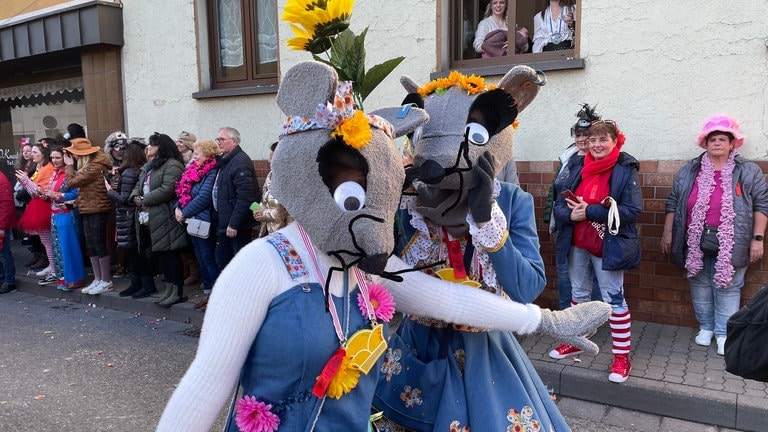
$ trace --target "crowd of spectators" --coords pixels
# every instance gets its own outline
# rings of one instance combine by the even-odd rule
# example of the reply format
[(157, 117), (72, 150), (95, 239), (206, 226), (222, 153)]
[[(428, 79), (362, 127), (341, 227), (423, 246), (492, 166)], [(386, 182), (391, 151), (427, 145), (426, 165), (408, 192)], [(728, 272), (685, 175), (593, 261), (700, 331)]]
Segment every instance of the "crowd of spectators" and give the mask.
[[(209, 295), (220, 272), (240, 249), (258, 235), (259, 219), (251, 208), (261, 205), (261, 193), (251, 159), (240, 146), (240, 133), (232, 127), (221, 128), (216, 139), (198, 141), (194, 133), (183, 131), (176, 138), (157, 132), (146, 138), (130, 138), (121, 130), (108, 135), (103, 147), (95, 145), (87, 138), (84, 127), (73, 123), (68, 126), (66, 135), (44, 139), (34, 143), (22, 139), (15, 173), (16, 187), (4, 175), (0, 185), (0, 199), (6, 212), (0, 215), (0, 241), (10, 238), (14, 228), (33, 254), (33, 259), (24, 263), (28, 276), (37, 277), (39, 285), (52, 285), (64, 292), (77, 290), (88, 295), (98, 295), (114, 290), (113, 276), (128, 276), (131, 284), (118, 295), (141, 300), (160, 292), (155, 304), (165, 308), (187, 300), (186, 290), (202, 288), (203, 294), (195, 307), (204, 310)], [(16, 271), (8, 240), (0, 245), (1, 295), (14, 291)], [(272, 199), (264, 208), (275, 209), (280, 205)], [(93, 277), (90, 281), (85, 267), (89, 267)], [(287, 219), (284, 209), (280, 217)]]

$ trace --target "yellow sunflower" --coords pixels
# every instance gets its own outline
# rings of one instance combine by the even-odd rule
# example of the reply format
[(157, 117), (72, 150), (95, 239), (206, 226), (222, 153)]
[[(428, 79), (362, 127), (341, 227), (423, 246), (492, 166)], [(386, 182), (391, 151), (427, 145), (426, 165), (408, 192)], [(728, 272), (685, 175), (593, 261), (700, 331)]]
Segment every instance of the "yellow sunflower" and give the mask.
[(371, 141), (372, 137), (371, 127), (365, 114), (360, 110), (355, 110), (353, 116), (344, 120), (334, 131), (334, 136), (341, 136), (346, 144), (356, 149), (360, 149), (366, 146)]
[(324, 52), (330, 47), (330, 38), (347, 29), (349, 25), (354, 0), (288, 0), (284, 8), (282, 19), (290, 25), (296, 37), (289, 39), (286, 44), (291, 48), (297, 50), (305, 50), (317, 54)]
[(326, 393), (328, 397), (335, 399), (341, 398), (344, 394), (348, 393), (357, 386), (359, 379), (360, 371), (353, 368), (350, 362), (350, 356), (345, 356), (341, 366), (336, 374), (332, 379), (329, 385)]
[(466, 76), (462, 75), (459, 82), (462, 88), (466, 89), (469, 94), (476, 94), (481, 92), (485, 90), (486, 88), (485, 82), (483, 78), (473, 74), (470, 76)]
[(481, 77), (474, 75), (466, 76), (454, 70), (446, 77), (438, 78), (424, 85), (418, 89), (418, 93), (424, 97), (432, 93), (442, 94), (443, 92), (452, 87), (458, 85), (470, 94), (475, 94), (494, 89), (497, 87), (490, 85), (486, 85), (485, 80)]

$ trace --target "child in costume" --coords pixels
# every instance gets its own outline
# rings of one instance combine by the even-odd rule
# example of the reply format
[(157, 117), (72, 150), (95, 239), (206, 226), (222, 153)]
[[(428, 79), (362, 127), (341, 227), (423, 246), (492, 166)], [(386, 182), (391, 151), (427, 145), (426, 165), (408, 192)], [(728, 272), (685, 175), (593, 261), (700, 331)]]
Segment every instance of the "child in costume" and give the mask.
[(286, 71), (277, 96), (278, 107), (288, 116), (273, 161), (273, 194), (296, 220), (265, 238), (257, 239), (244, 248), (222, 272), (210, 297), (197, 355), (169, 402), (158, 425), (157, 431), (208, 431), (237, 384), (241, 390), (228, 417), (227, 431), (367, 431), (370, 407), (386, 344), (386, 321), (393, 316), (395, 305), (408, 313), (527, 333), (539, 331), (591, 348), (581, 334), (605, 321), (610, 311), (601, 304), (586, 304), (563, 313), (501, 300), (489, 294), (414, 272), (400, 274), (409, 267), (390, 253), (394, 246), (392, 227), (405, 174), (393, 138), (413, 130), (428, 118), (422, 110), (413, 109), (397, 120), (398, 108), (378, 112), (396, 123), (353, 109), (349, 83), (339, 82), (334, 69), (317, 62), (302, 62)]
[[(412, 194), (404, 194), (399, 215), (397, 254), (408, 264), (440, 278), (460, 282), (491, 294), (500, 300), (529, 303), (539, 296), (545, 286), (544, 264), (540, 254), (532, 196), (515, 185), (495, 180), (496, 173), (513, 156), (513, 139), (518, 116), (536, 96), (547, 80), (542, 74), (526, 66), (516, 66), (503, 77), (497, 86), (486, 86), (482, 78), (454, 73), (420, 87), (407, 76), (400, 80), (409, 93), (405, 100), (426, 110), (431, 120), (413, 135), (414, 164), (407, 172), (409, 178), (416, 178)], [(376, 424), (380, 431), (494, 431), (517, 430), (568, 431), (568, 426), (512, 332), (470, 324), (465, 317), (456, 321), (412, 314), (405, 319), (391, 341), (373, 405), (385, 415)], [(417, 402), (403, 394), (420, 394)]]

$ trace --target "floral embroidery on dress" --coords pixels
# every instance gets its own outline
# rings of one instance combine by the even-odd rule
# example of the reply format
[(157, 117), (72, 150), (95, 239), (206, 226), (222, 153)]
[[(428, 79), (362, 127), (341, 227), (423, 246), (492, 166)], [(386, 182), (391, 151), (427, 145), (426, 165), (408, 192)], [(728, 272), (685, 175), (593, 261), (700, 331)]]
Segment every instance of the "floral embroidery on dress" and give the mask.
[(460, 422), (458, 420), (454, 420), (450, 425), (449, 428), (449, 432), (470, 432), (470, 427), (468, 426), (462, 426)]
[(282, 233), (276, 232), (266, 238), (268, 242), (274, 246), (282, 258), (288, 272), (292, 279), (308, 275), (309, 274), (296, 250), (293, 246)]
[(404, 386), (404, 391), (400, 394), (400, 398), (405, 404), (406, 408), (412, 408), (417, 405), (421, 405), (423, 401), (421, 397), (421, 390), (417, 388), (412, 388), (408, 385)]
[(508, 410), (507, 415), (507, 419), (511, 424), (506, 428), (506, 432), (537, 432), (541, 430), (541, 426), (538, 420), (533, 418), (534, 412), (532, 408), (528, 406), (524, 406), (519, 412), (513, 408)]
[(381, 366), (380, 371), (383, 375), (385, 373), (386, 381), (390, 382), (392, 375), (399, 375), (402, 370), (402, 366), (400, 362), (402, 357), (402, 353), (400, 349), (396, 349), (388, 348)]

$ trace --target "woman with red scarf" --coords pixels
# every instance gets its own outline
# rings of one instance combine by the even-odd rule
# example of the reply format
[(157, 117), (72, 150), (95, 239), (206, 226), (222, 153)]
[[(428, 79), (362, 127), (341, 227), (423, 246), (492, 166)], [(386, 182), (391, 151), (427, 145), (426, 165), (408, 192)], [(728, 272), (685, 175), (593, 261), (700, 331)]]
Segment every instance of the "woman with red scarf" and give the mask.
[[(626, 381), (631, 370), (629, 359), (631, 316), (624, 296), (623, 285), (624, 271), (638, 267), (640, 263), (640, 251), (635, 223), (642, 209), (642, 199), (638, 176), (639, 163), (633, 156), (620, 151), (626, 139), (614, 120), (595, 120), (589, 128), (588, 152), (584, 159), (583, 166), (574, 167), (567, 178), (559, 180), (555, 187), (558, 193), (568, 190), (573, 191), (573, 197), (567, 193), (559, 195), (554, 208), (554, 214), (558, 221), (559, 236), (567, 237), (569, 241), (563, 241), (557, 249), (558, 259), (568, 259), (572, 288), (572, 305), (589, 301), (592, 288), (593, 275), (590, 269), (593, 268), (599, 284), (603, 301), (611, 305), (612, 313), (610, 320), (614, 359), (609, 376), (609, 381), (621, 383)], [(561, 345), (550, 352), (550, 357), (559, 359), (581, 353), (579, 349), (569, 345)]]
[[(212, 222), (214, 209), (213, 210), (212, 192), (217, 170), (215, 156), (221, 153), (218, 146), (213, 140), (197, 141), (193, 145), (193, 162), (188, 165), (179, 182), (176, 191), (179, 199), (177, 208), (175, 210), (175, 217), (180, 223), (184, 223), (188, 218), (193, 218), (207, 222)], [(191, 237), (192, 242), (203, 282), (204, 296), (194, 307), (198, 309), (203, 308), (207, 305), (208, 297), (219, 274), (219, 269), (215, 259), (215, 235), (210, 235), (206, 238)], [(212, 226), (208, 233), (214, 233), (215, 231)]]

